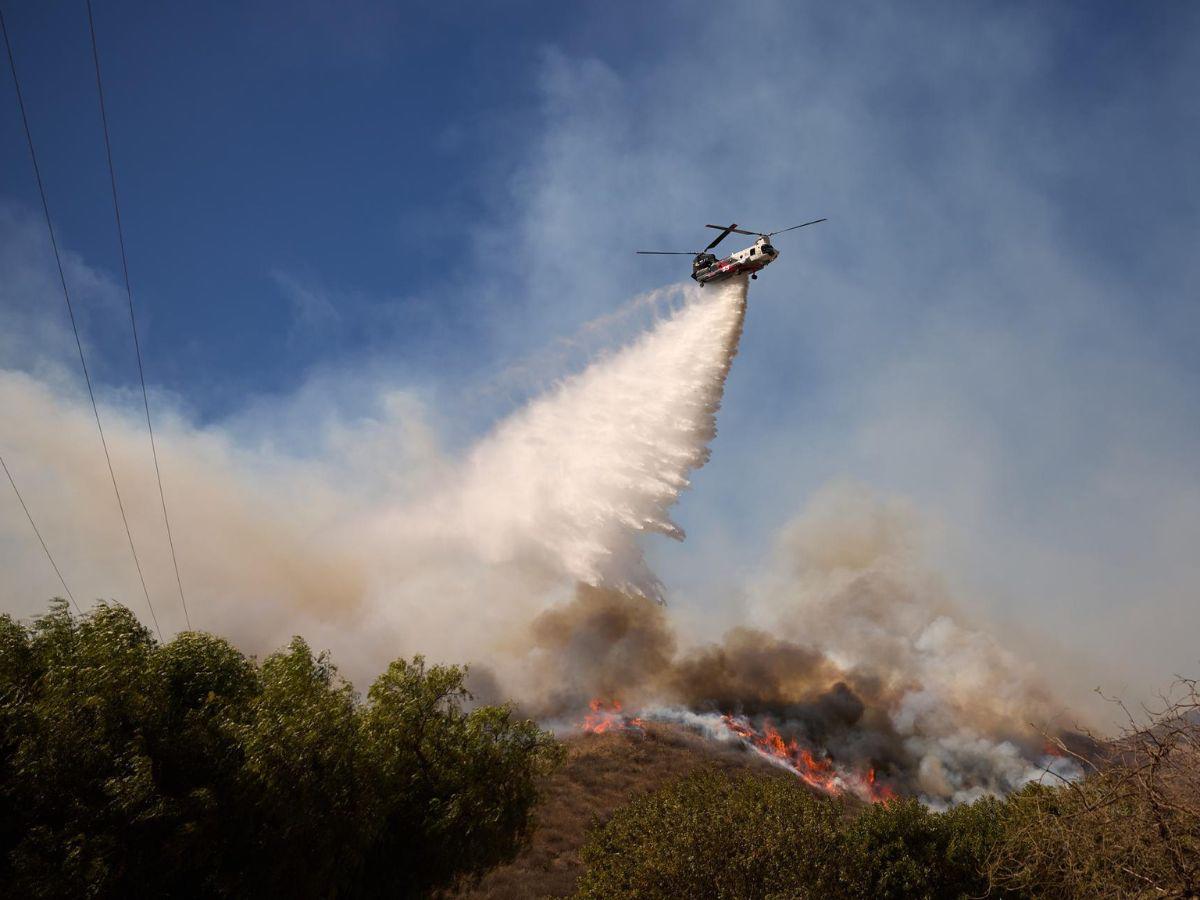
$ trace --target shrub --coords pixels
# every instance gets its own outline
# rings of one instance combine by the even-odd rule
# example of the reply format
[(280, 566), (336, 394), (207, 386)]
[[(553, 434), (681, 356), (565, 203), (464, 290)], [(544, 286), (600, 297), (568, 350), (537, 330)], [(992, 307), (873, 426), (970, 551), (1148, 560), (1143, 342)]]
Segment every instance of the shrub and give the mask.
[(707, 774), (683, 780), (637, 800), (618, 811), (607, 824), (594, 826), (582, 855), (587, 869), (580, 885), (580, 897), (707, 897), (740, 898), (790, 897), (907, 898), (1055, 898), (1198, 897), (1200, 865), (1200, 725), (1192, 704), (1112, 743), (1106, 764), (1078, 782), (1029, 785), (1004, 800), (987, 798), (938, 813), (913, 799), (892, 801), (850, 812), (834, 801), (814, 797), (798, 784), (762, 776), (729, 777)]
[(1013, 795), (1005, 805), (1003, 839), (990, 863), (994, 884), (1047, 897), (1200, 897), (1200, 688), (1195, 680), (1181, 678), (1156, 704), (1144, 708), (1145, 719), (1139, 723), (1125, 710), (1127, 726), (1119, 737), (1101, 742), (1093, 739), (1090, 753), (1080, 755), (1058, 741), (1059, 750), (1092, 772), (1083, 780), (1051, 787), (1034, 784)]
[(1200, 819), (1169, 801), (1156, 810), (1154, 800), (1144, 792), (1145, 786), (1128, 780), (1128, 769), (1115, 769), (1092, 775), (1071, 787), (1030, 786), (1008, 798), (1004, 840), (992, 865), (994, 884), (1046, 898), (1200, 897)]
[(580, 898), (812, 897), (839, 896), (841, 843), (838, 826), (843, 813), (840, 804), (817, 798), (794, 780), (750, 775), (729, 776), (702, 771), (634, 801), (616, 812), (607, 824), (594, 828), (582, 853), (587, 869), (580, 883)]
[(579, 897), (716, 898), (957, 898), (985, 896), (988, 891), (986, 863), (999, 836), (1001, 802), (989, 799), (939, 815), (914, 800), (893, 801), (851, 813), (838, 801), (816, 796), (797, 781), (759, 775), (730, 776), (701, 772), (641, 798), (618, 810), (606, 824), (594, 826), (582, 853), (587, 869), (580, 883)]
[(894, 800), (865, 808), (845, 827), (847, 894), (863, 898), (960, 898), (985, 896), (988, 892), (987, 863), (1001, 834), (1000, 803), (990, 798), (937, 814), (914, 799)]

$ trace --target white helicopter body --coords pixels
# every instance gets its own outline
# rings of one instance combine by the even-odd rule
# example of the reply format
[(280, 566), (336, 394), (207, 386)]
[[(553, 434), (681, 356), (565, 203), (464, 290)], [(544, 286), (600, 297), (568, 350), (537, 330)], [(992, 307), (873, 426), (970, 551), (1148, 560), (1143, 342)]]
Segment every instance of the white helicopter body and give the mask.
[[(776, 234), (827, 220), (823, 218), (772, 233), (760, 233), (739, 229), (735, 224), (728, 226), (708, 225), (704, 226), (721, 231), (720, 235), (701, 251), (635, 251), (642, 255), (693, 255), (693, 269), (691, 277), (702, 285), (727, 279), (739, 275), (750, 274), (751, 278), (757, 278), (757, 273), (779, 257), (779, 251), (771, 244), (771, 238)], [(721, 259), (709, 251), (731, 233), (757, 236), (755, 244)]]

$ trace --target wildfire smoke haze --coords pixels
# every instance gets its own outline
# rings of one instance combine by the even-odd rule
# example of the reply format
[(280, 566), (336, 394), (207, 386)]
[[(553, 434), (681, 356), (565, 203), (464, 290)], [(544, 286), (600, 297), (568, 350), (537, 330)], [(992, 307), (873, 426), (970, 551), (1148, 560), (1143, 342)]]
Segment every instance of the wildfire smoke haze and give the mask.
[[(909, 641), (913, 658), (901, 661), (898, 654), (879, 663), (838, 664), (830, 653), (751, 628), (735, 628), (719, 642), (678, 651), (667, 611), (615, 592), (581, 586), (572, 602), (544, 613), (531, 630), (537, 642), (526, 659), (541, 681), (558, 686), (529, 709), (565, 731), (642, 730), (648, 722), (675, 725), (723, 743), (738, 743), (828, 794), (848, 793), (873, 802), (897, 794), (916, 796), (935, 807), (1008, 793), (1033, 779), (1072, 779), (1081, 773), (1072, 762), (1047, 750), (1044, 728), (1056, 733), (1048, 698), (1017, 662), (983, 635), (958, 628), (941, 609), (928, 612), (927, 626), (907, 635), (893, 631), (894, 641)], [(947, 640), (992, 649), (995, 684), (963, 685), (952, 676), (954, 660), (947, 656)], [(871, 620), (880, 630), (900, 627), (899, 619), (917, 619), (901, 584), (874, 584), (875, 590), (894, 593), (901, 610), (897, 617)], [(852, 611), (854, 596), (842, 596), (845, 628), (864, 627)], [(951, 673), (946, 681), (921, 676), (940, 667)], [(851, 591), (866, 589), (861, 580), (852, 582)], [(592, 709), (581, 721), (576, 710)], [(606, 700), (584, 699), (592, 692)]]
[[(252, 426), (194, 428), (177, 415), (161, 428), (182, 544), (180, 561), (197, 625), (228, 634), (252, 652), (277, 647), (298, 630), (348, 663), (347, 673), (361, 683), (402, 653), (475, 663), (476, 692), (484, 699), (516, 698), (523, 710), (566, 729), (597, 731), (667, 723), (758, 754), (822, 789), (877, 799), (895, 790), (939, 805), (1009, 791), (1048, 768), (1070, 777), (1064, 761), (1044, 756), (1041, 727), (1055, 710), (1030, 669), (980, 631), (966, 626), (915, 550), (915, 518), (905, 507), (851, 486), (831, 486), (782, 532), (763, 574), (736, 595), (744, 625), (708, 642), (680, 636), (640, 543), (646, 533), (684, 538), (669, 512), (706, 460), (746, 309), (745, 279), (672, 291), (680, 304), (650, 328), (516, 411), (459, 459), (442, 452), (416, 401), (402, 392), (379, 390), (381, 413), (356, 424), (336, 419), (319, 428), (298, 414), (325, 454), (303, 460), (277, 452), (278, 436), (237, 436)], [(93, 593), (132, 597), (122, 582), (126, 562), (110, 531), (108, 485), (81, 454), (89, 439), (87, 411), (47, 384), (9, 370), (0, 379), (5, 408), (28, 411), (29, 428), (13, 438), (11, 460), (56, 511), (47, 527), (79, 542), (62, 549), (68, 572), (87, 572)], [(107, 411), (117, 469), (134, 471), (143, 446), (136, 415), (119, 407)], [(29, 608), (16, 586), (33, 582), (34, 554), (14, 557), (4, 599), (9, 609)], [(134, 532), (154, 534), (154, 495), (131, 489), (130, 512)], [(152, 585), (168, 583), (170, 574), (151, 561), (147, 574)]]
[[(1007, 792), (1049, 771), (1064, 778), (1077, 774), (1069, 763), (1042, 751), (1054, 707), (1031, 669), (984, 634), (958, 623), (954, 604), (918, 559), (915, 515), (901, 504), (886, 502), (853, 485), (832, 486), (813, 500), (808, 511), (783, 530), (766, 575), (749, 589), (745, 617), (761, 626), (734, 628), (720, 641), (682, 650), (667, 610), (645, 601), (661, 591), (633, 539), (643, 530), (683, 537), (666, 515), (691, 471), (706, 461), (722, 391), (741, 331), (747, 291), (744, 280), (712, 289), (611, 359), (603, 360), (502, 426), (475, 456), (500, 469), (548, 469), (556, 512), (544, 520), (564, 525), (537, 540), (577, 581), (574, 597), (537, 615), (512, 659), (497, 662), (506, 684), (538, 717), (591, 732), (644, 727), (645, 721), (674, 722), (720, 740), (737, 740), (821, 790), (879, 800), (897, 790), (939, 805)], [(528, 494), (504, 507), (508, 516), (537, 504)]]

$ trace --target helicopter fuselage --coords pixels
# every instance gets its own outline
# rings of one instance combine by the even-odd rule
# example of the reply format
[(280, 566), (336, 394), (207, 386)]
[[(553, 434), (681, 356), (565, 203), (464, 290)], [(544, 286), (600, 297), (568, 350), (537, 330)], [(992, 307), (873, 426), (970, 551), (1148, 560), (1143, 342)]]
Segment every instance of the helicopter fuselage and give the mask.
[(760, 238), (754, 245), (719, 260), (714, 253), (700, 253), (693, 259), (693, 271), (691, 277), (700, 284), (704, 284), (722, 281), (735, 276), (749, 274), (753, 275), (778, 258), (779, 251), (766, 240)]
[[(771, 238), (778, 234), (826, 221), (822, 218), (768, 233), (739, 229), (736, 223), (728, 226), (708, 224), (704, 227), (720, 231), (719, 235), (700, 251), (677, 251), (643, 250), (634, 251), (639, 255), (693, 256), (693, 271), (691, 277), (701, 285), (744, 275), (757, 279), (757, 273), (779, 257), (779, 251), (771, 244)], [(732, 233), (758, 237), (753, 245), (720, 259), (711, 250)]]

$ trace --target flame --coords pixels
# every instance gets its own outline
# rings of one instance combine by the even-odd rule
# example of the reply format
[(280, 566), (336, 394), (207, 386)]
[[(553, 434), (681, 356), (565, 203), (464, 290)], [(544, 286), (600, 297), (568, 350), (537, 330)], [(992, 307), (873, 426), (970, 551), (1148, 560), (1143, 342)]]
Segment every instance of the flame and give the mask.
[[(878, 782), (876, 769), (872, 766), (863, 774), (845, 771), (837, 767), (828, 754), (801, 745), (796, 738), (786, 739), (769, 719), (764, 721), (760, 731), (745, 717), (725, 714), (719, 717), (723, 727), (769, 761), (790, 771), (807, 784), (832, 796), (838, 796), (848, 792), (868, 802), (885, 802), (898, 796), (892, 788)], [(612, 732), (644, 733), (646, 725), (643, 718), (626, 714), (620, 701), (597, 698), (589, 702), (589, 711), (576, 726), (585, 734), (601, 734)]]
[(622, 712), (622, 704), (617, 700), (605, 701), (601, 699), (593, 699), (589, 704), (589, 712), (578, 726), (584, 733), (601, 734), (611, 731), (644, 731), (644, 722), (641, 718), (625, 716)]
[(724, 726), (766, 759), (791, 771), (808, 785), (834, 796), (840, 795), (848, 791), (865, 800), (872, 802), (882, 802), (896, 797), (895, 791), (886, 785), (878, 783), (876, 771), (872, 766), (865, 776), (838, 770), (828, 755), (816, 755), (811, 749), (801, 746), (796, 739), (786, 740), (768, 719), (760, 731), (754, 728), (747, 719), (726, 714), (721, 718)]
[(886, 785), (878, 784), (876, 780), (876, 771), (874, 767), (871, 767), (868, 772), (866, 783), (867, 798), (872, 802), (885, 802), (897, 798), (897, 793), (890, 787)]

